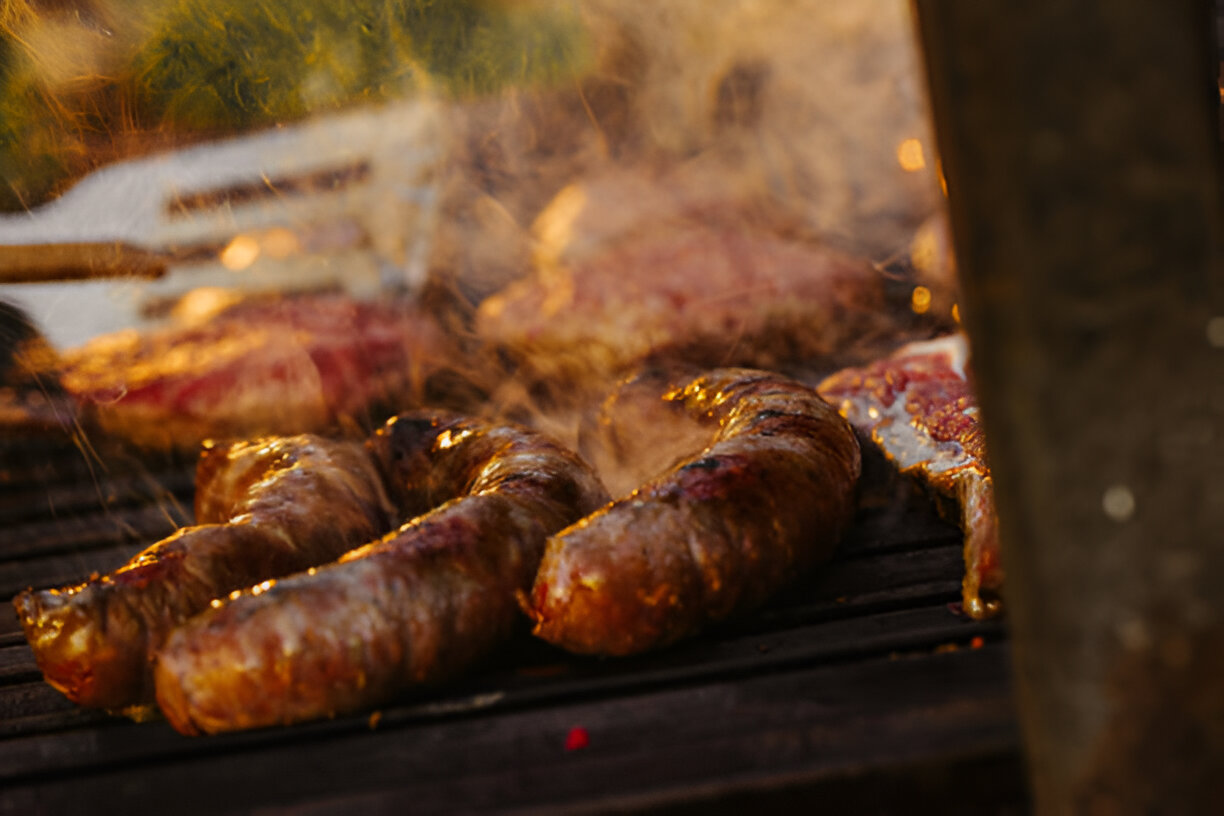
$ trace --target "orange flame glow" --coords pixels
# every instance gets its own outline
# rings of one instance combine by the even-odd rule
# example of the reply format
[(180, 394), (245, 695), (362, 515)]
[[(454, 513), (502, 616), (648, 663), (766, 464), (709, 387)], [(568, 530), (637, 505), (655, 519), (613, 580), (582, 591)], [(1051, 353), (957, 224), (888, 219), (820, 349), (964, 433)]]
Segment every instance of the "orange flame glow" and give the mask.
[(232, 240), (220, 254), (220, 261), (228, 269), (235, 271), (241, 271), (251, 266), (260, 254), (260, 245), (254, 238), (244, 235), (239, 235)]
[(923, 146), (920, 140), (915, 138), (910, 138), (901, 142), (897, 149), (897, 158), (900, 165), (905, 172), (918, 172), (927, 166)]

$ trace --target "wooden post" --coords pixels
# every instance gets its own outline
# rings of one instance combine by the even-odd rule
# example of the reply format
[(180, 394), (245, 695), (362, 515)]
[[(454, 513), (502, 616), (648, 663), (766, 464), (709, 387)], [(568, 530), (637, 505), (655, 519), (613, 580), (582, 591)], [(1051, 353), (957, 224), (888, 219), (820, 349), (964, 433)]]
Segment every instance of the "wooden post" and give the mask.
[(1049, 813), (1212, 813), (1224, 800), (1224, 289), (1215, 251), (1220, 232), (1219, 116), (1211, 0), (915, 0), (962, 279), (964, 323), (970, 335), (999, 508), (1019, 707), (1037, 810)]

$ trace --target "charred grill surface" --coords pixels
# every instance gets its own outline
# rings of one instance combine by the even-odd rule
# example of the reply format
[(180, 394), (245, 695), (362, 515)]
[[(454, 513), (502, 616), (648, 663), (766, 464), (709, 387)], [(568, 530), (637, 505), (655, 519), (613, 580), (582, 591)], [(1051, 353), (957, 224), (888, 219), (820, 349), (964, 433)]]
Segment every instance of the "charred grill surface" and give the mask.
[(47, 681), (82, 705), (115, 708), (149, 702), (151, 690), (150, 660), (168, 632), (218, 597), (261, 581), (324, 563), (380, 534), (389, 526), (387, 501), (373, 462), (359, 443), (332, 441), (307, 435), (263, 440), (207, 449), (197, 472), (195, 515), (200, 524), (181, 528), (147, 548), (116, 570), (56, 589), (26, 589), (13, 602)]
[[(1002, 623), (969, 621), (948, 609), (960, 597), (961, 534), (899, 486), (883, 485), (861, 511), (831, 560), (775, 601), (739, 622), (722, 625), (670, 649), (634, 658), (606, 660), (574, 657), (521, 633), (477, 673), (423, 694), (406, 694), (375, 713), (204, 739), (179, 736), (164, 720), (140, 724), (74, 705), (44, 682), (12, 610), (0, 617), (0, 812), (62, 812), (112, 800), (121, 789), (126, 808), (156, 808), (170, 800), (187, 813), (267, 810), (310, 814), (412, 806), (415, 812), (469, 812), (475, 808), (564, 812), (622, 808), (730, 812), (747, 802), (785, 807), (813, 801), (890, 810), (948, 803), (1022, 812), (1025, 804), (1008, 676), (1008, 649)], [(154, 537), (192, 520), (191, 462), (153, 461), (83, 478), (78, 447), (28, 441), (1, 444), (5, 461), (40, 462), (37, 482), (3, 487), (41, 493), (43, 504), (0, 527), (0, 592), (76, 580), (122, 565)], [(868, 459), (863, 463), (868, 476), (882, 468)], [(58, 492), (77, 496), (62, 504)]]

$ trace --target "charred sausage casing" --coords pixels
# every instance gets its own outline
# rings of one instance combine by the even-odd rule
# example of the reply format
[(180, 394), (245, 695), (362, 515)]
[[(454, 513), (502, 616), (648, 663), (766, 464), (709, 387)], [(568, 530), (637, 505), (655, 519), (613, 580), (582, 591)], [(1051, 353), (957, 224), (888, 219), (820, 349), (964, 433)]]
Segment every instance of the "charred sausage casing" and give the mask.
[(724, 368), (697, 378), (663, 396), (666, 401), (716, 429), (710, 446), (642, 487), (550, 539), (529, 600), (537, 636), (576, 653), (625, 655), (664, 646), (740, 611), (759, 606), (777, 590), (829, 555), (852, 517), (860, 461), (858, 444), (849, 424), (811, 390), (797, 382), (767, 372)]
[(216, 605), (173, 633), (156, 659), (157, 698), (172, 726), (185, 733), (216, 732), (288, 723), (360, 710), (386, 701), (408, 686), (436, 683), (465, 669), (508, 636), (521, 618), (516, 598), (531, 586), (547, 536), (601, 506), (608, 498), (596, 475), (577, 456), (532, 431), (451, 416), (408, 414), (394, 419), (369, 442), (388, 477), (395, 497), (407, 514), (424, 505), (441, 505), (375, 542), (344, 556), (339, 562), (250, 589)]
[(359, 442), (338, 442), (307, 435), (254, 441), (206, 450), (197, 469), (196, 516), (201, 524), (185, 528), (145, 549), (119, 570), (69, 587), (21, 592), (13, 601), (45, 680), (81, 705), (119, 708), (152, 700), (151, 656), (170, 630), (206, 607), (213, 599), (272, 577), (291, 573), (328, 561), (376, 537), (389, 528), (391, 508), (372, 458)]

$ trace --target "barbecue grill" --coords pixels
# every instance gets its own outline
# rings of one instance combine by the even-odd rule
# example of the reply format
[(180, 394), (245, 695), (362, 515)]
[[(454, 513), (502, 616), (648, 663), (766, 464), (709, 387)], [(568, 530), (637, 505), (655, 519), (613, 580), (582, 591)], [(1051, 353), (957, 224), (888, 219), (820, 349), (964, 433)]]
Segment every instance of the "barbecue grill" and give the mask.
[[(292, 728), (205, 739), (184, 739), (162, 722), (140, 724), (78, 708), (44, 683), (12, 612), (5, 610), (0, 645), (4, 812), (62, 812), (108, 804), (138, 813), (172, 803), (175, 811), (209, 813), (230, 810), (306, 813), (363, 809), (465, 812), (478, 809), (582, 811), (723, 806), (729, 811), (748, 801), (798, 807), (809, 795), (886, 810), (916, 802), (955, 803), (1021, 811), (1025, 804), (1004, 630), (999, 622), (974, 622), (955, 613), (962, 569), (959, 533), (902, 484), (891, 486), (888, 500), (864, 512), (832, 564), (758, 615), (657, 655), (620, 661), (575, 658), (523, 634), (486, 668), (461, 684), (365, 715)], [(2, 589), (11, 594), (27, 585), (53, 585), (117, 567), (145, 542), (190, 522), (191, 462), (149, 461), (105, 451), (109, 473), (90, 472), (88, 454), (64, 440), (44, 438), (5, 442)]]
[[(139, 723), (76, 707), (43, 682), (10, 607), (0, 611), (0, 813), (126, 811), (306, 813), (498, 810), (516, 812), (833, 810), (851, 812), (1027, 812), (1033, 804), (1026, 768), (1043, 806), (1058, 811), (1085, 805), (1044, 770), (1052, 758), (1111, 767), (1109, 757), (1085, 760), (1049, 732), (1049, 680), (1036, 668), (1042, 659), (1061, 660), (1079, 645), (1080, 630), (1042, 628), (1055, 617), (1067, 628), (1084, 609), (1040, 593), (1070, 591), (1067, 582), (1051, 582), (1044, 542), (1017, 584), (1019, 661), (1012, 666), (1012, 623), (970, 621), (957, 610), (963, 569), (960, 532), (941, 519), (931, 501), (869, 460), (868, 500), (830, 563), (757, 613), (660, 653), (621, 661), (576, 658), (532, 639), (525, 631), (470, 678), (361, 716), (220, 737), (182, 738), (160, 720)], [(992, 277), (981, 268), (1034, 229), (1030, 222), (999, 239), (982, 204), (996, 194), (1020, 200), (1039, 183), (979, 174), (990, 163), (973, 148), (974, 128), (1008, 128), (1014, 137), (1059, 131), (1074, 155), (1077, 130), (1057, 131), (1059, 110), (1032, 101), (1058, 85), (1057, 70), (1029, 78), (1035, 87), (1015, 108), (986, 106), (1024, 64), (1024, 50), (1082, 40), (1094, 31), (1091, 13), (1060, 11), (1051, 0), (1006, 42), (1018, 50), (983, 55), (988, 38), (970, 48), (973, 26), (1015, 15), (1001, 3), (980, 3), (975, 13), (939, 0), (917, 2), (968, 298), (966, 323), (973, 339), (996, 342), (982, 384), (988, 431), (997, 435), (1026, 426), (1004, 406), (1015, 394), (1002, 371), (1026, 352), (1052, 357), (1067, 348), (1054, 339), (1024, 345), (1035, 324), (1002, 320), (1008, 299), (1040, 292), (1058, 298), (1058, 280), (1027, 283), (1019, 266)], [(12, 427), (0, 443), (0, 594), (65, 583), (119, 566), (144, 544), (191, 521), (192, 460), (179, 455), (130, 451), (52, 422), (40, 428)], [(1182, 263), (1183, 304), (1201, 296), (1193, 314), (1220, 314), (1219, 288), (1199, 293), (1190, 282), (1205, 280), (1203, 244), (1218, 226), (1210, 208), (1199, 229), (1148, 234), (1153, 251), (1170, 252)], [(1012, 445), (996, 464), (1007, 540), (1030, 540), (1032, 472)], [(1162, 43), (1205, 43), (1209, 3), (1186, 0), (1158, 19)], [(1109, 698), (1176, 720), (1179, 705), (1133, 679)], [(1194, 123), (1217, 117), (1196, 90), (1162, 103)], [(1206, 512), (1168, 528), (1170, 541), (1219, 531)], [(1098, 74), (1131, 58), (1125, 37), (1102, 44)], [(1216, 178), (1214, 157), (1191, 153), (1178, 168)], [(1219, 769), (1218, 722), (1201, 742), (1207, 768)], [(1154, 61), (1150, 73), (1184, 83), (1190, 77), (1181, 63)], [(1219, 489), (1218, 457), (1185, 478)], [(1116, 435), (1128, 433), (1117, 413), (1097, 403), (1099, 421)], [(1186, 358), (1187, 371), (1210, 383), (1212, 371), (1197, 351)], [(1182, 803), (1210, 802), (1211, 787), (1190, 789)], [(1178, 615), (1167, 624), (1144, 618), (1158, 635), (1178, 631)], [(1143, 2), (1109, 3), (1110, 14), (1126, 16)], [(1106, 693), (1103, 680), (1091, 673), (1084, 694)], [(1064, 463), (1048, 438), (1035, 453)], [(1091, 548), (1080, 560), (1058, 564), (1091, 571)], [(1144, 132), (1121, 144), (1142, 156)], [(1066, 374), (1052, 377), (1051, 389), (1077, 387)], [(1100, 388), (1093, 397), (1121, 399), (1122, 390)], [(1063, 293), (1090, 301), (1097, 288)], [(1077, 190), (1092, 190), (1093, 176), (1086, 170)], [(1110, 594), (1091, 598), (1108, 613)], [(1054, 610), (1044, 618), (1035, 605), (1048, 602)], [(1045, 641), (1047, 631), (1079, 633)], [(1219, 431), (1203, 452), (1219, 451)], [(1143, 480), (1127, 482), (1142, 500)], [(1068, 720), (1069, 735), (1088, 727)]]

